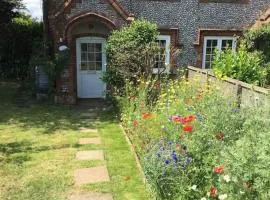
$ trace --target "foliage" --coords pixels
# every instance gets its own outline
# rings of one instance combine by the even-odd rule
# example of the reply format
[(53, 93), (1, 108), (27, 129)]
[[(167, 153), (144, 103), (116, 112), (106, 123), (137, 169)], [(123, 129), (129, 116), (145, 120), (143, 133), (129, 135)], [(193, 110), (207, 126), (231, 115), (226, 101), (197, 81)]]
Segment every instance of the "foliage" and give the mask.
[(19, 14), (19, 12), (18, 11), (23, 8), (22, 1), (23, 0), (1, 0), (0, 3), (0, 17), (1, 15), (0, 22), (0, 26), (4, 24), (6, 24), (10, 23), (13, 18), (18, 16)]
[(270, 151), (268, 141), (270, 126), (269, 121), (270, 117), (269, 108), (260, 108), (256, 109), (248, 108), (239, 109), (236, 102), (231, 99), (223, 97), (216, 86), (207, 87), (195, 82), (191, 83), (184, 80), (173, 80), (166, 82), (162, 82), (158, 85), (160, 96), (151, 104), (147, 103), (145, 99), (149, 86), (155, 85), (155, 82), (140, 80), (139, 83), (144, 83), (127, 90), (127, 95), (122, 101), (122, 120), (127, 132), (135, 147), (140, 157), (147, 180), (158, 199), (166, 200), (221, 199), (237, 200), (244, 199), (270, 199), (269, 185), (270, 175), (266, 170), (270, 168), (269, 155)]
[(262, 86), (264, 86), (266, 81), (267, 70), (267, 66), (264, 62), (263, 57), (261, 53), (256, 51), (252, 52), (248, 52), (246, 47), (242, 42), (236, 52), (234, 50), (228, 49), (224, 51), (218, 51), (213, 61), (213, 71), (218, 77), (222, 77), (226, 76), (232, 78), (237, 79), (241, 81)]
[(266, 61), (266, 62), (270, 62), (270, 24), (267, 24), (263, 25), (258, 28), (248, 30), (244, 35), (244, 40), (247, 46), (249, 51), (253, 51), (257, 50), (262, 51), (265, 57)]
[[(156, 24), (155, 24), (142, 19), (134, 21), (130, 24), (123, 26), (121, 29), (113, 31), (109, 38), (107, 42), (108, 66), (108, 73), (113, 74), (118, 77), (117, 79), (122, 81), (118, 82), (115, 82), (110, 79), (105, 78), (106, 81), (113, 81), (108, 84), (110, 85), (117, 84), (121, 84), (124, 82), (122, 80), (128, 79), (130, 80), (135, 77), (143, 74), (147, 76), (152, 73), (152, 69), (154, 64), (154, 60), (155, 56), (159, 50), (159, 48), (155, 41), (156, 41), (158, 33)], [(123, 85), (116, 85), (118, 90), (119, 89), (123, 88)], [(106, 74), (105, 77), (109, 77)]]
[(266, 24), (264, 25), (263, 25), (258, 28), (248, 30), (244, 35), (244, 39), (243, 40), (247, 46), (249, 51), (260, 51), (263, 53), (265, 62), (268, 63), (267, 66), (267, 72), (266, 83), (269, 87), (270, 85), (270, 24)]
[(30, 64), (30, 62), (33, 52), (37, 51), (41, 51), (43, 43), (43, 28), (42, 23), (36, 21), (32, 19), (29, 16), (21, 15), (19, 17), (13, 18), (12, 22), (1, 27), (2, 29), (0, 35), (4, 39), (0, 41), (0, 55), (1, 53), (0, 62), (0, 78), (26, 79), (30, 79), (34, 77), (34, 69)]

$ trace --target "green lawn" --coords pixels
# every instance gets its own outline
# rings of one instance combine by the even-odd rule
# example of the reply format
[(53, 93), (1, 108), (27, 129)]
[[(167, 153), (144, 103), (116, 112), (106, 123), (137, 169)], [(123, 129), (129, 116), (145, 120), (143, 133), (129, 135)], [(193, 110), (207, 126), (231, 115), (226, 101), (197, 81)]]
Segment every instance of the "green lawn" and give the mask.
[[(114, 200), (140, 200), (149, 199), (139, 171), (136, 166), (135, 159), (129, 148), (117, 121), (112, 114), (99, 113), (100, 123), (95, 123), (88, 119), (82, 119), (81, 114), (90, 111), (79, 109), (74, 106), (65, 106), (36, 103), (36, 102), (27, 98), (27, 93), (17, 83), (7, 82), (0, 82), (0, 200), (60, 200), (67, 199), (69, 194), (80, 191), (86, 191), (109, 192), (113, 194)], [(74, 170), (78, 168), (96, 166), (106, 164), (108, 168), (111, 180), (110, 182), (99, 184), (88, 184), (80, 187), (74, 186), (73, 177)], [(85, 149), (103, 149), (105, 152), (105, 161), (77, 161), (74, 157), (76, 152)], [(95, 136), (100, 135), (103, 143), (101, 146), (87, 145), (77, 145), (79, 137)], [(81, 127), (97, 127), (100, 133), (82, 133), (77, 130)]]

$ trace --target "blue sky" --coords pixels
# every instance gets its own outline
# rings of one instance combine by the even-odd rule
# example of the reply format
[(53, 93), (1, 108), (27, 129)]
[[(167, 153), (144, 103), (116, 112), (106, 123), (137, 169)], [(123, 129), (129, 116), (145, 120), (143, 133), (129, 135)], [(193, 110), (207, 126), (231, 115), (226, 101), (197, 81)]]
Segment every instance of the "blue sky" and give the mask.
[(40, 21), (42, 18), (42, 0), (23, 0), (24, 4), (27, 8), (28, 9), (28, 13), (35, 18), (39, 19)]

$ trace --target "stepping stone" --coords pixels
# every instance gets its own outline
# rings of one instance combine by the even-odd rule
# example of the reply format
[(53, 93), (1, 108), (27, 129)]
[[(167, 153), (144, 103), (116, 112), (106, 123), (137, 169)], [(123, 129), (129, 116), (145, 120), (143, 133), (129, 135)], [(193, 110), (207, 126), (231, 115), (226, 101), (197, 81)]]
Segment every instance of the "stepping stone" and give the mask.
[(75, 180), (75, 184), (78, 185), (86, 184), (90, 183), (105, 182), (110, 181), (109, 175), (106, 166), (99, 166), (101, 167), (96, 167), (79, 169), (75, 170), (74, 176)]
[(79, 116), (82, 118), (85, 118), (90, 117), (88, 118), (97, 117), (97, 115), (98, 114), (94, 113), (88, 112), (90, 113), (83, 113)]
[(99, 137), (93, 137), (91, 138), (81, 138), (79, 139), (79, 143), (80, 145), (89, 144), (94, 144), (98, 145), (101, 144), (101, 138)]
[(111, 194), (95, 193), (91, 193), (87, 194), (75, 194), (70, 196), (69, 200), (113, 200), (113, 198)]
[(96, 133), (99, 131), (97, 129), (89, 128), (83, 128), (85, 127), (79, 129), (79, 130), (84, 133), (87, 132), (92, 132)]
[(102, 150), (93, 150), (89, 151), (81, 151), (77, 152), (76, 157), (79, 160), (104, 160), (104, 154)]

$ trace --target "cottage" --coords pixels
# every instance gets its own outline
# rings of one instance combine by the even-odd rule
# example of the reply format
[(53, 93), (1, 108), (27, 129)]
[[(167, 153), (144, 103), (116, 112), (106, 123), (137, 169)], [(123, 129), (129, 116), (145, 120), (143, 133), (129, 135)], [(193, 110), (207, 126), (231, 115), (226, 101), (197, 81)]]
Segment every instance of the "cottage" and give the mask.
[[(68, 68), (63, 75), (57, 82), (57, 88), (58, 92), (56, 100), (59, 102), (74, 104), (78, 98), (103, 98), (106, 86), (100, 79), (102, 72), (106, 70), (106, 56), (105, 49), (106, 39), (112, 30), (116, 29), (136, 18), (141, 17), (157, 23), (159, 28), (160, 34), (158, 39), (165, 49), (165, 57), (159, 61), (169, 67), (168, 71), (173, 71), (176, 66), (192, 65), (202, 68), (211, 68), (214, 48), (222, 49), (227, 46), (231, 48), (236, 48), (236, 42), (234, 36), (240, 36), (244, 29), (251, 27), (270, 5), (270, 0), (43, 0), (44, 4), (44, 17), (45, 27), (48, 33), (54, 41), (54, 49), (57, 50), (60, 44), (64, 43), (71, 49), (71, 58)], [(181, 55), (175, 56), (174, 52), (181, 48)]]

